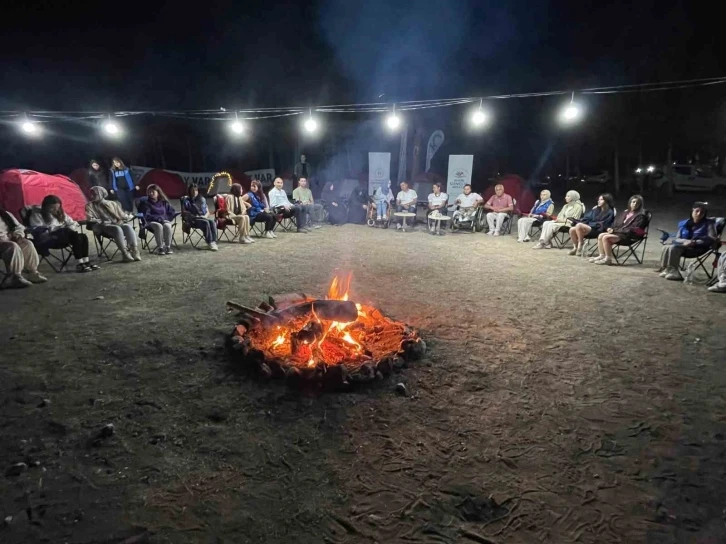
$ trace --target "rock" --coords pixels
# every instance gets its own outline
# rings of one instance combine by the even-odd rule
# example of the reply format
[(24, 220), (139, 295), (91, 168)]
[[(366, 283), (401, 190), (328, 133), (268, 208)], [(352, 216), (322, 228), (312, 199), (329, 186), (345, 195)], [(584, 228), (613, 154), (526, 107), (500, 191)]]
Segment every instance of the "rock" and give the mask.
[(104, 300), (105, 298), (104, 296), (100, 295), (95, 297), (91, 300)]
[(337, 390), (345, 387), (349, 385), (348, 378), (349, 380), (349, 373), (344, 364), (329, 366), (327, 370), (323, 377), (324, 388), (331, 390)]
[(391, 358), (385, 358), (378, 362), (376, 367), (377, 371), (381, 373), (384, 377), (390, 375), (393, 370), (393, 364)]
[(420, 338), (415, 340), (405, 341), (402, 346), (404, 350), (405, 358), (413, 361), (422, 359), (425, 354), (426, 350), (426, 345), (424, 341)]
[(408, 393), (405, 384), (398, 382), (395, 387), (395, 391), (400, 395), (405, 396), (407, 396)]
[(20, 462), (13, 465), (6, 471), (5, 475), (9, 477), (18, 476), (24, 472), (26, 472), (28, 468), (27, 464), (23, 462)]
[(395, 356), (392, 360), (392, 365), (393, 369), (397, 371), (401, 369), (406, 367), (406, 361), (401, 357)]
[(104, 440), (114, 435), (114, 425), (111, 423), (109, 423), (91, 435), (88, 440), (87, 443), (88, 446), (98, 446)]
[(269, 366), (265, 363), (261, 363), (259, 367), (259, 373), (262, 378), (266, 379), (270, 379), (272, 376), (272, 371)]
[(383, 375), (380, 371), (376, 371), (375, 376), (376, 380), (381, 381), (385, 378), (384, 377)]
[(40, 403), (39, 403), (37, 407), (39, 408), (43, 408), (49, 406), (51, 403), (50, 399), (42, 399)]

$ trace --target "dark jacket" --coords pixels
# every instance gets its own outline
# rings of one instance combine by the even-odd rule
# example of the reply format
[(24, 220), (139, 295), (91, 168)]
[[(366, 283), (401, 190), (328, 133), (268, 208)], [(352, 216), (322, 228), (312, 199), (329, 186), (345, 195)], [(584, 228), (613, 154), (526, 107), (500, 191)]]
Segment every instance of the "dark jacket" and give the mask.
[(143, 217), (145, 222), (156, 222), (161, 223), (174, 220), (176, 213), (174, 209), (168, 201), (160, 200), (153, 202), (147, 197), (143, 197), (139, 202), (137, 206), (138, 211)]
[(96, 186), (100, 186), (108, 190), (110, 189), (109, 177), (109, 173), (102, 168), (95, 170), (91, 167), (89, 167), (88, 172), (88, 178), (90, 187)]
[(626, 219), (629, 210), (625, 210), (616, 217), (612, 227), (613, 233), (625, 236), (625, 237), (642, 238), (645, 233), (645, 228), (647, 225), (647, 217), (643, 210), (639, 210), (627, 220)]
[(612, 209), (608, 209), (603, 211), (598, 207), (596, 206), (586, 213), (583, 217), (581, 222), (587, 225), (596, 231), (603, 232), (612, 225), (615, 217)]

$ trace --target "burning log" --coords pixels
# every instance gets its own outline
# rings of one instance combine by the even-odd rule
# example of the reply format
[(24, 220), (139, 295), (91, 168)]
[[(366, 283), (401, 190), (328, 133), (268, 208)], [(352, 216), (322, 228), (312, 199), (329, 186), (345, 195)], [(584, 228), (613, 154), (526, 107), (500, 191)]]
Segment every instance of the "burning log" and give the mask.
[(304, 293), (289, 293), (287, 294), (269, 296), (268, 300), (270, 305), (276, 310), (282, 310), (290, 306), (304, 302), (309, 299)]
[(348, 301), (326, 300), (315, 300), (289, 307), (278, 314), (285, 319), (294, 319), (315, 314), (319, 320), (323, 320), (347, 323), (356, 321), (358, 317), (358, 311), (355, 303)]

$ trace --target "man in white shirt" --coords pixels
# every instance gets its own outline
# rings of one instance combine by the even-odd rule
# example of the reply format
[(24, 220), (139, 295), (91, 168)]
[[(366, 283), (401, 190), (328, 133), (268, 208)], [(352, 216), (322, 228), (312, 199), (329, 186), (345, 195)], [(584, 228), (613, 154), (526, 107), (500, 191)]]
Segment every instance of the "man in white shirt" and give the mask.
[[(428, 197), (428, 215), (434, 214), (447, 215), (448, 213), (447, 207), (448, 201), (448, 197), (447, 193), (441, 191), (441, 183), (433, 183), (433, 192)], [(440, 221), (430, 221), (429, 227), (431, 232), (435, 234), (437, 231), (440, 235)]]
[(274, 187), (269, 191), (268, 195), (269, 207), (275, 215), (280, 215), (285, 218), (289, 218), (294, 217), (298, 233), (306, 233), (310, 231), (305, 227), (302, 207), (291, 204), (283, 188), (283, 180), (279, 177), (274, 180)]
[(455, 203), (459, 208), (452, 214), (452, 219), (468, 221), (482, 203), (483, 199), (478, 193), (472, 192), (471, 184), (466, 184), (463, 189), (463, 193), (456, 198)]
[[(416, 192), (412, 189), (409, 189), (408, 183), (404, 181), (400, 185), (401, 190), (396, 197), (397, 212), (406, 212), (415, 214), (416, 212), (417, 201), (418, 197)], [(402, 229), (402, 218), (399, 218), (399, 222), (397, 224), (397, 229)]]

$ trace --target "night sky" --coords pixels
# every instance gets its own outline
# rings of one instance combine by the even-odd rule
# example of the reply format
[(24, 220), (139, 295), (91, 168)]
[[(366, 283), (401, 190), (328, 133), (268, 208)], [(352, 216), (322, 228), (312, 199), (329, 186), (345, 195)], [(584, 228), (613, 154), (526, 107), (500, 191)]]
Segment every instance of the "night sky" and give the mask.
[[(0, 54), (3, 70), (0, 110), (158, 110), (342, 104), (354, 102), (394, 101), (564, 89), (720, 76), (726, 74), (726, 44), (722, 20), (702, 3), (649, 1), (596, 3), (511, 1), (506, 3), (463, 0), (404, 2), (324, 0), (291, 4), (253, 1), (201, 3), (194, 9), (183, 8), (180, 2), (130, 2), (14, 3), (4, 9), (4, 36)], [(587, 105), (594, 120), (580, 135), (596, 144), (611, 135), (613, 122), (620, 123), (626, 133), (639, 130), (647, 153), (663, 147), (651, 120), (668, 125), (677, 136), (684, 153), (703, 143), (703, 130), (686, 125), (696, 117), (725, 124), (723, 86), (704, 90), (674, 91), (671, 96), (631, 96), (621, 99), (599, 99)], [(510, 100), (499, 103), (497, 144), (506, 147), (502, 160), (512, 169), (518, 159), (530, 170), (548, 141), (547, 115), (557, 102)], [(92, 138), (83, 135), (84, 127), (60, 128), (51, 153), (48, 142), (43, 143), (44, 167), (51, 156), (58, 170), (101, 150)], [(4, 146), (0, 167), (39, 164), (38, 149), (18, 141)], [(462, 115), (460, 109), (432, 112), (431, 126)], [(193, 127), (195, 145), (206, 146), (204, 133), (215, 128)], [(295, 128), (280, 121), (268, 137)], [(18, 140), (17, 132), (6, 126), (1, 139)], [(57, 152), (59, 145), (66, 150), (61, 161)], [(702, 134), (685, 137), (686, 129)], [(258, 155), (243, 162), (260, 162)]]

